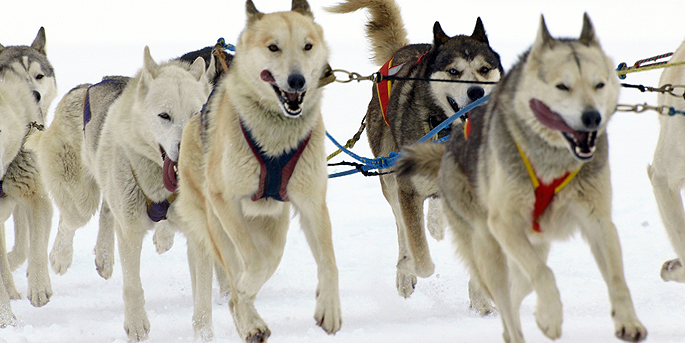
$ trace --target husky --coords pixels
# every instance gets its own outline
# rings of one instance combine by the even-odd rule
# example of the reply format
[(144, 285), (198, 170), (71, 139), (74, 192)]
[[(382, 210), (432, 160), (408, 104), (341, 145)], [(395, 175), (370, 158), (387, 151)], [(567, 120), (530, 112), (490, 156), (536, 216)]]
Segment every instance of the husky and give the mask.
[[(72, 232), (85, 224), (96, 211), (102, 197), (100, 228), (113, 228), (116, 234), (124, 278), (124, 327), (130, 341), (137, 341), (147, 339), (150, 326), (144, 306), (144, 298), (140, 275), (140, 250), (145, 233), (154, 227), (155, 223), (166, 219), (168, 225), (178, 231), (179, 221), (175, 199), (177, 191), (176, 169), (182, 130), (190, 118), (200, 112), (211, 90), (203, 58), (199, 57), (192, 63), (174, 60), (158, 64), (153, 60), (148, 47), (144, 48), (144, 66), (132, 79), (118, 78), (107, 78), (103, 87), (90, 89), (99, 102), (88, 102), (90, 85), (78, 86), (67, 93), (57, 106), (54, 120), (46, 131), (29, 143), (38, 151), (38, 162), (44, 170), (43, 177), (45, 184), (50, 185), (50, 193), (60, 211), (59, 232)], [(211, 318), (211, 303), (196, 304), (194, 318)], [(96, 256), (104, 256), (97, 250), (107, 244), (101, 230), (96, 247)], [(117, 87), (122, 87), (120, 95), (112, 99)], [(105, 263), (96, 257), (96, 263)]]
[[(10, 68), (0, 69), (0, 223), (4, 223), (15, 210), (20, 209), (27, 214), (29, 233), (31, 239), (28, 272), (28, 297), (34, 306), (43, 306), (48, 302), (52, 294), (51, 285), (47, 267), (47, 249), (52, 213), (52, 205), (42, 185), (38, 168), (35, 162), (34, 153), (23, 148), (26, 138), (42, 119), (41, 110), (35, 96), (34, 90), (30, 88), (23, 76), (16, 73)], [(10, 305), (10, 299), (19, 299), (20, 295), (16, 288), (7, 258), (4, 228), (0, 227), (0, 328), (16, 324), (16, 318), (13, 314)]]
[[(36, 121), (39, 125), (43, 125), (50, 106), (57, 94), (57, 88), (54, 70), (47, 57), (45, 28), (41, 27), (34, 40), (30, 46), (4, 46), (0, 44), (0, 69), (8, 68), (20, 75), (30, 88), (41, 110), (41, 115)], [(10, 268), (14, 270), (23, 264), (28, 259), (29, 243), (28, 213), (20, 207), (17, 207), (13, 214), (15, 237), (15, 244), (8, 256)]]
[[(45, 158), (46, 172), (50, 174), (46, 179), (47, 185), (60, 208), (71, 208), (64, 216), (78, 212), (77, 218), (61, 220), (52, 250), (49, 256), (53, 271), (60, 275), (65, 274), (72, 263), (73, 253), (73, 241), (76, 230), (84, 225), (100, 203), (99, 197), (87, 197), (83, 200), (92, 200), (96, 203), (74, 203), (73, 196), (87, 192), (87, 185), (94, 185), (94, 180), (86, 173), (76, 173), (76, 169), (68, 168), (69, 164), (59, 156), (39, 155)], [(72, 124), (87, 127), (89, 132), (92, 127), (96, 134), (86, 135), (86, 139), (99, 139), (99, 131), (107, 116), (107, 112), (116, 99), (121, 95), (131, 78), (122, 76), (108, 76), (96, 84), (86, 84), (78, 86), (65, 96), (63, 106), (58, 106), (58, 112), (73, 112)], [(111, 214), (104, 201), (101, 205), (98, 239), (95, 249), (95, 261), (97, 272), (105, 279), (109, 279), (113, 273), (115, 237)], [(225, 72), (224, 67), (217, 67), (216, 60), (223, 59), (222, 65), (229, 66), (233, 56), (212, 46), (185, 54), (177, 59), (191, 64), (198, 57), (202, 57), (205, 62), (207, 76), (214, 85)], [(80, 154), (84, 132), (70, 136), (59, 134), (63, 129), (57, 130), (67, 117), (60, 116), (54, 129), (48, 129), (45, 135), (52, 137), (52, 145), (62, 145), (62, 154), (78, 157)], [(159, 221), (153, 239), (158, 253), (163, 253), (172, 247), (175, 232), (167, 225), (167, 221)], [(68, 180), (70, 174), (73, 181), (66, 185), (52, 183), (52, 180)], [(224, 282), (220, 282), (223, 288), (222, 295), (226, 294), (228, 288)], [(76, 117), (88, 117), (87, 122), (85, 118), (76, 121)], [(75, 160), (74, 165), (80, 165), (83, 163)], [(71, 189), (70, 193), (64, 193), (64, 189)], [(74, 104), (74, 108), (67, 108), (70, 104)], [(59, 194), (65, 194), (65, 198), (60, 198)], [(60, 165), (62, 168), (47, 167)], [(74, 125), (71, 131), (77, 131)], [(86, 144), (97, 144), (94, 141)], [(94, 195), (99, 192), (94, 190)]]
[(321, 27), (315, 23), (309, 4), (304, 0), (292, 0), (292, 10), (266, 14), (258, 11), (251, 0), (246, 0), (247, 25), (239, 37), (231, 69), (215, 90), (202, 114), (191, 119), (184, 130), (180, 150), (178, 207), (189, 241), (201, 248), (194, 251), (199, 255), (189, 257), (197, 264), (194, 297), (208, 297), (211, 291), (211, 260), (215, 258), (227, 272), (231, 288), (229, 306), (239, 337), (247, 342), (265, 342), (271, 333), (267, 325), (257, 312), (254, 303), (258, 292), (275, 271), (281, 259), (289, 226), (290, 204), (300, 216), (300, 223), (317, 264), (318, 280), (314, 318), (319, 326), (329, 334), (339, 331), (342, 323), (337, 269), (332, 242), (331, 224), (326, 203), (327, 177), (323, 119), (320, 111), (322, 94), (319, 81), (327, 68), (328, 50)]
[[(685, 213), (683, 209), (681, 194), (681, 189), (685, 186), (683, 174), (682, 162), (685, 155), (679, 147), (682, 136), (685, 132), (685, 122), (681, 116), (659, 116), (661, 129), (652, 163), (648, 168), (648, 172), (662, 220), (678, 258), (664, 262), (661, 271), (661, 278), (666, 281), (685, 282), (685, 269), (682, 264), (685, 259)], [(678, 85), (685, 83), (685, 67), (679, 66), (664, 69), (661, 75), (659, 85), (667, 84)], [(681, 97), (676, 97), (666, 94), (658, 94), (658, 106), (671, 107), (681, 110), (685, 108), (685, 100)], [(684, 41), (671, 57), (670, 62), (685, 61), (685, 43)]]
[(499, 311), (504, 327), (503, 339), (507, 342), (524, 342), (518, 311), (523, 298), (534, 290), (537, 296), (536, 319), (539, 328), (550, 340), (561, 336), (562, 306), (553, 273), (546, 263), (552, 240), (568, 239), (578, 228), (588, 243), (607, 285), (617, 337), (630, 342), (644, 340), (648, 333), (637, 317), (624, 275), (621, 249), (616, 228), (611, 219), (611, 189), (606, 126), (615, 110), (620, 87), (611, 61), (602, 50), (589, 17), (586, 13), (579, 39), (555, 39), (550, 36), (543, 18), (534, 44), (518, 61), (496, 87), (486, 105), (470, 112), (468, 120), (453, 127), (451, 137), (445, 145), (427, 143), (404, 149), (406, 153), (397, 163), (398, 177), (430, 182), (440, 198), (460, 255), (468, 266), (473, 282), (483, 289)]
[[(336, 13), (348, 13), (367, 7), (371, 16), (366, 28), (366, 35), (373, 48), (373, 62), (382, 67), (381, 73), (414, 78), (494, 82), (499, 80), (504, 72), (498, 55), (490, 46), (482, 21), (478, 18), (473, 32), (470, 36), (458, 35), (450, 38), (436, 21), (433, 27), (433, 44), (409, 44), (399, 8), (394, 0), (348, 0), (326, 10)], [(391, 86), (381, 83), (374, 87), (366, 116), (368, 141), (375, 157), (387, 156), (392, 152), (399, 152), (401, 148), (414, 143), (447, 118), (468, 104), (481, 98), (492, 89), (492, 85), (461, 83), (414, 81), (403, 81), (397, 80)], [(423, 215), (422, 185), (406, 180), (398, 180), (393, 173), (379, 176), (383, 193), (392, 208), (398, 232), (399, 254), (397, 266), (396, 287), (400, 296), (409, 297), (414, 291), (418, 276), (426, 278), (433, 274), (434, 268), (426, 240)], [(438, 204), (429, 200), (428, 229), (436, 239), (442, 239), (444, 230)], [(439, 137), (448, 134), (444, 130)]]

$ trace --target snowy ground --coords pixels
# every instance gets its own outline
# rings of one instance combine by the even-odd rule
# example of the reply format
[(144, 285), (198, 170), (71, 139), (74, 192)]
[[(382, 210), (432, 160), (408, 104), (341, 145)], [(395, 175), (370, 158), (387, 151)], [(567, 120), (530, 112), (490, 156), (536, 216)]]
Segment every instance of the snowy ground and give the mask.
[[(328, 195), (340, 281), (344, 328), (334, 336), (328, 336), (313, 323), (316, 267), (297, 220), (293, 221), (282, 263), (257, 298), (257, 308), (273, 332), (270, 342), (501, 342), (501, 320), (496, 316), (481, 318), (468, 310), (467, 273), (454, 253), (449, 234), (443, 242), (429, 241), (437, 272), (429, 278), (420, 280), (411, 299), (399, 298), (394, 286), (397, 249), (395, 226), (390, 209), (381, 194), (378, 180), (355, 175), (329, 181)], [(105, 3), (84, 1), (13, 1), (0, 12), (0, 43), (7, 45), (30, 44), (41, 25), (46, 27), (49, 56), (56, 70), (60, 96), (79, 83), (98, 81), (104, 75), (131, 75), (142, 65), (143, 47), (149, 45), (155, 59), (168, 59), (213, 43), (221, 36), (231, 43), (244, 25), (244, 2), (219, 0), (200, 2), (122, 1)], [(531, 1), (524, 5), (501, 1), (459, 2), (444, 0), (415, 1), (400, 0), (411, 42), (430, 42), (433, 21), (439, 20), (447, 34), (471, 34), (477, 16), (482, 17), (492, 45), (500, 54), (507, 70), (534, 39), (541, 12), (553, 36), (578, 36), (584, 10), (589, 13), (604, 48), (616, 63), (633, 61), (674, 50), (685, 37), (680, 1), (623, 1), (619, 5), (596, 1), (553, 2)], [(661, 223), (646, 173), (659, 131), (656, 113), (618, 113), (609, 125), (614, 217), (622, 244), (626, 276), (638, 315), (649, 331), (650, 342), (685, 342), (685, 285), (664, 282), (658, 277), (662, 262), (675, 257)], [(33, 308), (26, 299), (11, 302), (21, 325), (0, 330), (0, 342), (124, 342), (122, 284), (119, 260), (110, 281), (102, 280), (95, 271), (93, 250), (98, 222), (94, 220), (76, 234), (73, 266), (64, 277), (51, 273), (54, 296), (44, 308)], [(606, 287), (584, 241), (576, 238), (553, 246), (548, 265), (554, 270), (564, 306), (563, 334), (559, 342), (615, 342)], [(150, 234), (144, 245), (141, 271), (151, 325), (150, 342), (194, 342), (191, 323), (192, 303), (184, 237), (177, 234), (175, 247), (163, 255), (156, 255)], [(367, 75), (378, 69), (368, 62), (368, 45), (363, 36), (364, 14), (330, 15), (321, 10), (336, 0), (309, 2), (327, 35), (333, 68), (345, 69)], [(344, 141), (356, 132), (370, 98), (370, 83), (327, 85), (324, 102), (325, 125), (334, 137)], [(215, 342), (239, 342), (227, 305), (216, 302), (214, 308)], [(533, 315), (535, 295), (526, 298), (520, 311), (524, 333), (528, 342), (549, 342), (536, 327)], [(621, 104), (656, 103), (656, 96), (623, 89)], [(659, 70), (630, 75), (626, 82), (657, 86)], [(288, 9), (289, 1), (254, 0), (258, 8), (265, 12)], [(18, 290), (26, 294), (26, 265), (13, 273)], [(364, 137), (355, 149), (359, 155), (371, 156)], [(11, 220), (7, 228), (9, 245), (13, 240)], [(58, 218), (56, 211), (51, 238), (55, 234)]]

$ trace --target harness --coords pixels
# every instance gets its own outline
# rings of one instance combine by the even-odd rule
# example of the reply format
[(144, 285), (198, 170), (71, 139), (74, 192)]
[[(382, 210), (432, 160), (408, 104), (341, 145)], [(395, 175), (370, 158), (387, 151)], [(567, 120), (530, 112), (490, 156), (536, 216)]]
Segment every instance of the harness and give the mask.
[[(533, 231), (540, 233), (542, 232), (539, 222), (539, 218), (544, 212), (550, 204), (553, 199), (553, 196), (560, 191), (571, 182), (572, 179), (576, 176), (580, 169), (571, 172), (567, 172), (562, 176), (554, 180), (548, 184), (543, 183), (537, 176), (533, 167), (526, 155), (518, 143), (516, 143), (516, 146), (526, 169), (533, 186), (535, 195), (535, 203), (532, 215), (533, 217)], [(466, 120), (464, 127), (464, 135), (467, 140), (471, 132), (471, 120)]]
[[(376, 82), (375, 85), (379, 100), (383, 117), (386, 124), (390, 126), (387, 116), (387, 109), (392, 86), (392, 80), (384, 77), (390, 76), (394, 76), (399, 73), (399, 72), (406, 63), (406, 62), (393, 66), (392, 62), (394, 58), (392, 58), (384, 64), (378, 72), (381, 76), (380, 81)], [(415, 67), (426, 54), (420, 55), (414, 65)]]
[(554, 195), (563, 189), (576, 176), (580, 169), (571, 172), (567, 172), (562, 176), (554, 180), (548, 184), (544, 184), (537, 176), (529, 160), (518, 143), (516, 145), (533, 185), (536, 200), (532, 215), (533, 215), (533, 231), (540, 233), (542, 232), (539, 223), (539, 218), (544, 212), (552, 201)]
[(247, 142), (260, 165), (260, 177), (259, 188), (256, 194), (252, 196), (252, 201), (257, 201), (263, 198), (272, 198), (278, 201), (288, 202), (287, 189), (289, 180), (300, 157), (309, 142), (311, 135), (311, 131), (303, 141), (299, 143), (297, 148), (278, 156), (273, 157), (265, 155), (261, 147), (255, 142), (250, 131), (244, 125), (240, 120), (241, 129)]
[(135, 181), (138, 186), (141, 190), (146, 200), (147, 204), (147, 213), (149, 218), (154, 222), (158, 222), (165, 219), (169, 208), (176, 198), (179, 193), (174, 193), (168, 198), (160, 202), (155, 203), (146, 195), (139, 183), (135, 172), (131, 165), (131, 171), (133, 175)]
[(86, 124), (88, 124), (92, 117), (92, 115), (89, 98), (89, 93), (91, 88), (99, 85), (111, 82), (117, 80), (113, 78), (108, 78), (110, 79), (105, 79), (98, 83), (90, 86), (88, 88), (86, 91), (84, 98), (84, 108), (83, 112), (84, 128), (84, 133)]

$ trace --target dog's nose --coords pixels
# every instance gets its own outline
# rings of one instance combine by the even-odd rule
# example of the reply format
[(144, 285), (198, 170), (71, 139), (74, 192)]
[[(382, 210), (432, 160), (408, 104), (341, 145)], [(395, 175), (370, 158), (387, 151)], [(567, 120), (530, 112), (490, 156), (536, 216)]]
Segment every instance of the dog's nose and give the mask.
[(299, 74), (291, 74), (288, 78), (287, 82), (288, 82), (289, 87), (293, 90), (299, 91), (303, 88), (306, 82), (306, 81), (303, 75)]
[(37, 102), (40, 102), (41, 98), (41, 94), (37, 91), (36, 92), (34, 89), (33, 94)]
[(596, 110), (589, 110), (582, 113), (581, 119), (584, 126), (588, 129), (596, 129), (600, 124), (602, 119), (600, 113)]
[(474, 87), (470, 87), (467, 91), (467, 95), (471, 101), (475, 101), (483, 97), (485, 92), (483, 88), (479, 86), (472, 86)]

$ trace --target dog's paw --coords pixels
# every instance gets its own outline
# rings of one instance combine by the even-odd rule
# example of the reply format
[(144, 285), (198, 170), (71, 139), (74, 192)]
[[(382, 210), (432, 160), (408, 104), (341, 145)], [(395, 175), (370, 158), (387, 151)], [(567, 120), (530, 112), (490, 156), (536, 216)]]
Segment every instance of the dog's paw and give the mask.
[(479, 315), (483, 317), (491, 315), (496, 313), (496, 309), (489, 300), (490, 299), (479, 297), (481, 298), (477, 298), (471, 297), (470, 302), (469, 309), (476, 311)]
[(329, 289), (323, 290), (317, 290), (317, 302), (314, 317), (318, 326), (319, 326), (329, 334), (334, 334), (341, 329), (342, 319), (339, 295), (337, 289)]
[(562, 305), (559, 298), (549, 301), (545, 301), (538, 298), (537, 306), (535, 315), (537, 324), (541, 331), (549, 338), (553, 340), (559, 338), (562, 332), (562, 324), (563, 318), (562, 309)]
[(262, 327), (264, 328), (256, 328), (252, 330), (248, 334), (245, 338), (246, 343), (262, 343), (267, 342), (268, 337), (270, 337), (271, 333), (269, 329), (266, 327)]
[(52, 291), (50, 283), (43, 285), (32, 285), (32, 283), (29, 279), (29, 287), (27, 297), (29, 299), (31, 304), (35, 307), (42, 307), (48, 303), (52, 295)]
[(429, 254), (425, 254), (427, 255), (420, 259), (412, 258), (408, 256), (404, 256), (398, 261), (397, 266), (398, 272), (402, 272), (408, 274), (414, 275), (419, 277), (426, 278), (430, 277), (434, 272), (435, 266), (431, 259)]
[(5, 305), (0, 305), (0, 329), (10, 326), (16, 326), (17, 324), (17, 319), (15, 315), (13, 313), (10, 307), (9, 303)]
[(645, 340), (647, 336), (647, 331), (645, 327), (638, 321), (637, 323), (626, 324), (622, 325), (616, 329), (615, 336), (618, 338), (628, 342), (637, 342)]
[(417, 281), (417, 276), (406, 273), (398, 269), (396, 276), (396, 287), (399, 295), (405, 298), (409, 298), (413, 293), (415, 289)]
[(660, 272), (661, 278), (665, 281), (673, 281), (678, 282), (685, 283), (685, 269), (679, 259), (674, 259), (665, 262), (662, 267)]
[(163, 254), (172, 248), (174, 243), (174, 239), (175, 233), (171, 230), (165, 227), (158, 225), (153, 236), (153, 242), (156, 248), (156, 252), (159, 254)]
[(204, 316), (201, 318), (196, 319), (194, 315), (193, 320), (193, 326), (196, 337), (201, 338), (203, 342), (207, 342), (212, 341), (213, 337), (213, 329), (211, 319)]
[(124, 326), (124, 328), (130, 342), (135, 342), (147, 340), (150, 329), (150, 324), (146, 314), (143, 309), (142, 315), (138, 316), (126, 316)]
[(49, 259), (53, 270), (56, 274), (61, 275), (65, 274), (72, 264), (73, 254), (73, 246), (71, 241), (67, 242), (63, 242), (60, 240), (56, 239), (51, 252), (50, 251)]
[(96, 269), (99, 275), (106, 280), (112, 276), (114, 263), (114, 257), (111, 252), (106, 252), (96, 247), (95, 252), (96, 258), (95, 256), (95, 261)]

